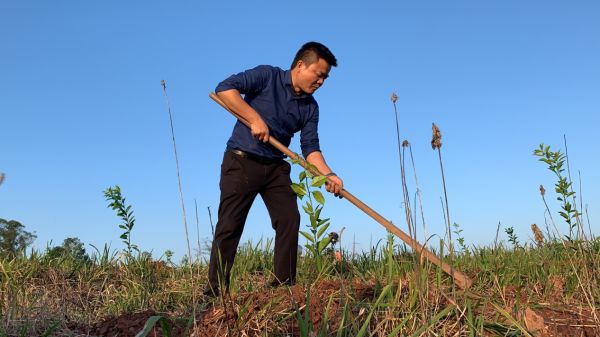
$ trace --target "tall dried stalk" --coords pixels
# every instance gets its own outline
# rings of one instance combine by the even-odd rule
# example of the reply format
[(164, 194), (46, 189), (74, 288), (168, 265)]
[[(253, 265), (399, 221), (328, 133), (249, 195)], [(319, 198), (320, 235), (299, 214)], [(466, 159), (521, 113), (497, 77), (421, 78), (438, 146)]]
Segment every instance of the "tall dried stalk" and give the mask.
[(194, 314), (194, 325), (196, 328), (196, 317), (195, 313), (196, 307), (196, 302), (194, 281), (193, 268), (193, 263), (187, 221), (187, 219), (182, 189), (181, 180), (180, 170), (176, 145), (170, 101), (167, 93), (165, 80), (161, 80), (161, 83), (165, 97), (166, 101), (170, 124), (170, 128), (172, 137), (172, 141), (174, 153), (176, 164), (176, 170), (178, 182), (178, 187), (181, 206), (182, 207), (183, 223), (185, 231), (188, 253), (189, 270), (190, 274), (190, 280), (192, 288), (193, 316)]
[(438, 127), (432, 122), (432, 142), (431, 140), (432, 149), (436, 150), (437, 149), (439, 160), (441, 172), (443, 187), (444, 194), (445, 206), (447, 225), (447, 235), (449, 243), (448, 247), (452, 258), (453, 258), (453, 244), (451, 234), (451, 220), (449, 210), (447, 192), (441, 152), (441, 148), (442, 144), (441, 140), (442, 136), (440, 131)]
[(197, 203), (196, 199), (194, 199), (195, 209), (196, 226), (197, 232), (197, 246), (198, 256), (197, 258), (198, 268), (200, 268), (200, 264), (202, 255), (202, 251), (200, 237), (199, 220)]
[[(577, 208), (577, 203), (576, 201), (577, 195), (573, 193), (573, 204), (575, 212), (575, 217), (577, 228), (577, 235), (579, 239), (586, 240), (585, 233), (583, 228), (583, 224), (580, 217), (580, 213)], [(568, 152), (567, 142), (566, 135), (563, 135), (564, 141), (565, 151), (565, 155), (567, 166), (567, 170), (569, 181), (571, 184), (571, 192), (573, 192), (570, 164)]]
[(405, 149), (409, 143), (405, 140), (402, 144), (401, 167), (401, 175), (403, 191), (403, 196), (405, 205), (405, 213), (409, 230), (409, 233), (414, 240), (417, 241), (417, 236), (415, 224), (412, 219), (412, 210), (410, 204), (410, 196), (406, 180), (405, 164), (404, 159), (405, 161)]
[[(555, 232), (560, 238), (560, 233), (557, 228), (553, 218), (547, 202), (545, 198), (545, 193), (546, 191), (543, 185), (540, 185), (539, 188), (540, 194), (545, 206), (546, 210), (548, 214), (553, 227), (554, 227)], [(546, 222), (547, 232), (550, 240), (551, 231), (548, 228), (547, 224)]]
[[(419, 205), (421, 217), (423, 228), (423, 232), (424, 238), (428, 238), (426, 223), (424, 215), (423, 205), (422, 198), (422, 194), (418, 180), (417, 176), (415, 163), (412, 151), (412, 147), (410, 143), (408, 145), (414, 176), (416, 189), (416, 194), (419, 200)], [(415, 216), (415, 227), (416, 225), (416, 214)]]
[(209, 205), (207, 208), (208, 212), (209, 220), (211, 226), (212, 236), (214, 240), (215, 231), (213, 223), (212, 218), (210, 207)]
[(397, 141), (399, 159), (401, 174), (401, 182), (403, 193), (404, 205), (406, 221), (408, 226), (409, 234), (412, 238), (416, 240), (416, 233), (412, 219), (412, 214), (410, 206), (410, 198), (406, 182), (406, 178), (404, 160), (404, 152), (403, 148), (409, 145), (407, 140), (401, 142), (400, 140), (399, 121), (397, 108), (396, 103), (398, 97), (394, 92), (391, 97), (394, 108), (396, 125)]
[[(451, 275), (454, 279), (454, 269), (452, 265), (454, 262), (454, 252), (452, 238), (451, 221), (449, 211), (447, 192), (444, 173), (443, 164), (441, 153), (441, 148), (442, 144), (441, 139), (441, 133), (438, 127), (432, 122), (432, 142), (431, 140), (432, 149), (436, 150), (437, 149), (441, 172), (442, 177), (442, 181), (444, 193), (447, 227), (448, 247), (450, 255), (451, 262)], [(455, 285), (453, 282), (452, 286), (453, 292), (455, 288)]]
[[(410, 143), (406, 140), (400, 142), (399, 119), (396, 103), (397, 99), (397, 95), (393, 92), (391, 99), (394, 107), (396, 126), (398, 151), (399, 157), (401, 176), (401, 183), (402, 187), (405, 213), (409, 234), (413, 240), (417, 241), (416, 220), (416, 216), (413, 222), (412, 211), (410, 203), (410, 196), (406, 179), (405, 158), (405, 149), (409, 147), (414, 174), (416, 179), (416, 171), (414, 171), (414, 161), (410, 147)], [(415, 283), (417, 285), (417, 289), (420, 289), (418, 298), (422, 305), (425, 305), (428, 289), (424, 288), (427, 286), (427, 282), (423, 282), (423, 274), (424, 274), (421, 255), (421, 251), (416, 249), (415, 248), (413, 256), (414, 257)], [(422, 205), (421, 199), (419, 199), (421, 203), (421, 214), (423, 218)], [(426, 243), (420, 248), (424, 248)], [(417, 193), (419, 191), (417, 186)]]

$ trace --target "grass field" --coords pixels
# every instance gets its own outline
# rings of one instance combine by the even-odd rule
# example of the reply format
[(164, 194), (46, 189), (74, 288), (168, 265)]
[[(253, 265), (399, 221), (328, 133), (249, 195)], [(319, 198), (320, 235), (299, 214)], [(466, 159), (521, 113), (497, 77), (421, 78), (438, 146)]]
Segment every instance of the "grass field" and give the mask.
[(183, 335), (185, 331), (196, 336), (594, 336), (600, 335), (600, 322), (597, 309), (600, 302), (599, 270), (600, 266), (600, 240), (592, 239), (585, 241), (549, 241), (545, 239), (516, 246), (501, 242), (494, 246), (456, 252), (453, 265), (473, 279), (473, 285), (467, 292), (454, 287), (449, 276), (409, 251), (390, 236), (368, 251), (353, 255), (344, 251), (336, 255), (332, 248), (323, 254), (323, 271), (316, 273), (312, 257), (300, 256), (298, 285), (290, 287), (270, 288), (272, 265), (272, 249), (269, 241), (256, 244), (248, 243), (241, 246), (234, 268), (230, 293), (213, 300), (202, 297), (201, 292), (206, 282), (206, 264), (198, 263), (177, 266), (152, 259), (147, 254), (127, 255), (105, 249), (94, 254), (90, 261), (81, 261), (69, 256), (54, 258), (39, 252), (0, 261), (0, 278), (2, 290), (0, 297), (0, 336), (136, 336), (152, 316), (160, 316), (151, 335)]

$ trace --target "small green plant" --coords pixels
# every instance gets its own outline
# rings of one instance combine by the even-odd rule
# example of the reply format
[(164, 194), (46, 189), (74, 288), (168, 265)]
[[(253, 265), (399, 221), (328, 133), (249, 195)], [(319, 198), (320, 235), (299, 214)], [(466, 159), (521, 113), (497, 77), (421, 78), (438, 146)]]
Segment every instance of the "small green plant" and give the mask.
[(581, 214), (577, 209), (574, 201), (575, 193), (572, 189), (572, 182), (564, 174), (564, 170), (563, 166), (566, 160), (566, 155), (561, 153), (560, 149), (557, 151), (551, 151), (549, 146), (544, 146), (544, 144), (540, 144), (539, 148), (532, 153), (540, 159), (538, 160), (547, 164), (549, 170), (555, 174), (558, 180), (555, 184), (555, 192), (558, 194), (557, 199), (561, 204), (562, 211), (558, 212), (569, 226), (569, 235), (566, 236), (569, 241), (572, 241), (573, 231), (578, 223), (578, 219)]
[(387, 275), (388, 281), (387, 279), (388, 284), (391, 284), (393, 280), (395, 274), (394, 269), (396, 262), (394, 256), (394, 235), (390, 232), (388, 230), (387, 235), (387, 246), (385, 250), (385, 256), (387, 263)]
[(323, 209), (325, 201), (323, 194), (319, 190), (327, 181), (327, 177), (310, 173), (310, 163), (309, 168), (299, 173), (299, 183), (292, 183), (291, 187), (301, 200), (307, 196), (303, 209), (310, 218), (309, 231), (299, 231), (308, 241), (305, 247), (313, 259), (318, 272), (322, 272), (324, 267), (323, 260), (323, 256), (326, 249), (329, 244), (338, 239), (334, 236), (325, 234), (330, 225), (330, 218), (321, 219), (321, 213)]
[(110, 187), (104, 191), (104, 196), (109, 203), (108, 207), (116, 211), (118, 216), (122, 219), (122, 223), (117, 226), (125, 231), (120, 236), (120, 238), (127, 248), (123, 250), (126, 255), (131, 258), (133, 250), (139, 253), (139, 247), (131, 242), (131, 232), (135, 223), (135, 219), (131, 205), (126, 205), (126, 200), (122, 195), (120, 187), (116, 184), (115, 187)]
[(164, 254), (166, 261), (167, 265), (172, 266), (173, 266), (173, 263), (172, 258), (174, 254), (173, 250), (167, 249)]
[(298, 326), (300, 330), (300, 337), (310, 337), (312, 330), (313, 326), (311, 321), (310, 312), (310, 286), (307, 290), (305, 302), (307, 305), (305, 306), (304, 317), (298, 305), (294, 300), (294, 309)]
[(468, 250), (466, 246), (464, 237), (462, 235), (463, 230), (458, 223), (453, 223), (454, 231), (452, 232), (456, 235), (457, 239), (456, 239), (458, 244), (460, 248), (463, 253), (467, 253), (469, 251)]
[(513, 227), (509, 227), (505, 229), (505, 231), (509, 238), (509, 242), (513, 245), (514, 248), (518, 248), (520, 247), (517, 235), (514, 233), (514, 229)]

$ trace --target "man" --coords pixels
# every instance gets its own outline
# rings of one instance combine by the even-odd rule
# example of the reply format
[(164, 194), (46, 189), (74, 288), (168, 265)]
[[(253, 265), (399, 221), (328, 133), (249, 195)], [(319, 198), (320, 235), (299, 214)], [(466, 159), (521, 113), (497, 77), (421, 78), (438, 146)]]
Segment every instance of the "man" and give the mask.
[(217, 85), (216, 94), (227, 106), (250, 123), (250, 129), (238, 121), (228, 142), (221, 167), (220, 189), (221, 193), (217, 224), (212, 246), (209, 269), (209, 283), (204, 295), (213, 296), (218, 295), (220, 283), (228, 288), (231, 268), (247, 216), (255, 197), (260, 194), (267, 208), (275, 231), (274, 266), (275, 278), (271, 285), (290, 285), (295, 283), (300, 217), (297, 206), (297, 197), (291, 188), (290, 164), (284, 160), (284, 155), (267, 142), (271, 135), (288, 147), (294, 132), (301, 132), (300, 144), (304, 157), (329, 179), (325, 189), (338, 196), (343, 186), (342, 180), (336, 176), (327, 164), (320, 150), (317, 130), (319, 114), (318, 106), (312, 94), (324, 84), (332, 66), (337, 66), (337, 60), (327, 47), (317, 42), (308, 42), (297, 52), (290, 69), (285, 71), (279, 68), (270, 66), (259, 66), (230, 77)]

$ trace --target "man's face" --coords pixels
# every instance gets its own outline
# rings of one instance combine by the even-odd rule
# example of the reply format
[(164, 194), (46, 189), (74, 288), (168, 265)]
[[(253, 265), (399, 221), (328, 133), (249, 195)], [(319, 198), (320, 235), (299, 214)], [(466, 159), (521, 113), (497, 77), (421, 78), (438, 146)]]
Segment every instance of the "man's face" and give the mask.
[(294, 80), (294, 88), (297, 92), (300, 91), (309, 94), (313, 94), (317, 89), (323, 85), (329, 74), (331, 67), (324, 59), (318, 58), (316, 62), (308, 65), (301, 60), (297, 62), (297, 74)]

